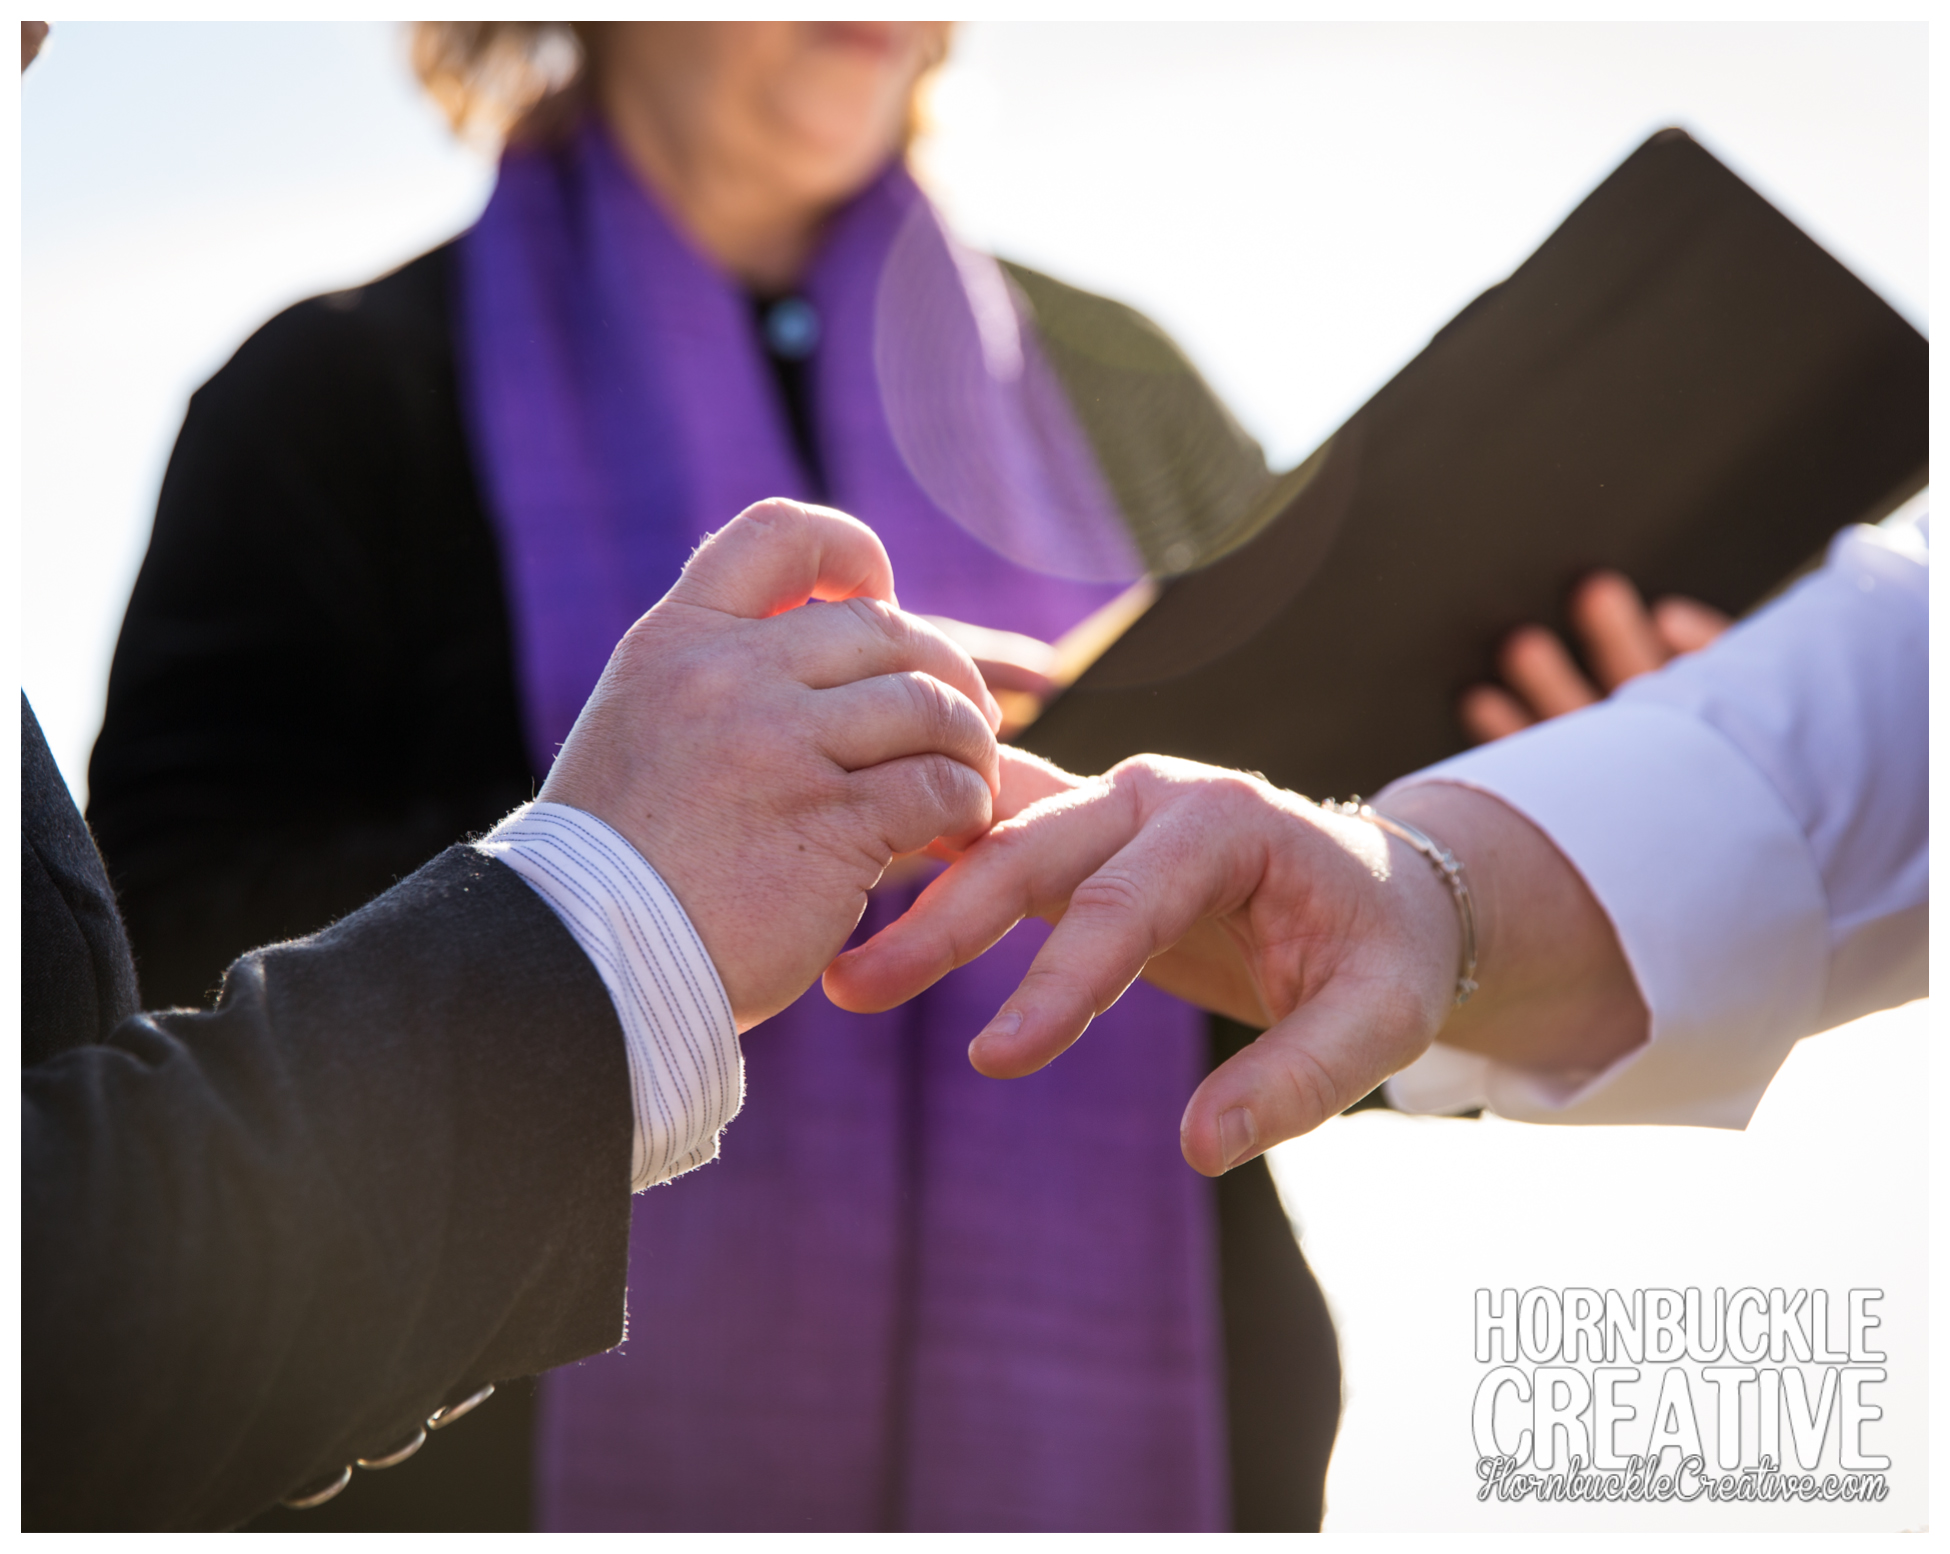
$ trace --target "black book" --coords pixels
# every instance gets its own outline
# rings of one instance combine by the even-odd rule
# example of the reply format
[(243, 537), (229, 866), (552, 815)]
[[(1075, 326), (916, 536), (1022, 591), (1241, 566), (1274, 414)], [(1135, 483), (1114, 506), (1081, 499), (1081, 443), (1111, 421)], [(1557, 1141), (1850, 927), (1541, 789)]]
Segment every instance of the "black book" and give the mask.
[(1494, 649), (1513, 626), (1534, 620), (1560, 628), (1569, 589), (1594, 567), (1617, 567), (1652, 595), (1676, 591), (1742, 614), (1816, 557), (1838, 527), (1883, 516), (1927, 484), (1927, 341), (1881, 299), (1685, 133), (1666, 129), (1637, 149), (1511, 277), (1476, 299), (1306, 462), (1271, 488), (1248, 540), (1201, 571), (1164, 582), (1149, 606), (1017, 740), (1071, 770), (1093, 773), (1144, 750), (1248, 769), (1314, 797), (1365, 793), (1467, 746), (1455, 704), (1467, 685), (1492, 678)]

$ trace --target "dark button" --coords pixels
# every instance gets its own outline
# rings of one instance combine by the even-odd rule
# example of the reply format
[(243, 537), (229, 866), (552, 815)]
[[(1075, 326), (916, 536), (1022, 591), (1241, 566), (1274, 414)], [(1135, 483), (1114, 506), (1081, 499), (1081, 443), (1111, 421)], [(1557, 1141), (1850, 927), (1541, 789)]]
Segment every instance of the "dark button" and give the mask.
[(427, 1420), (427, 1429), (439, 1430), (456, 1421), (472, 1411), (495, 1392), (495, 1384), (488, 1384), (469, 1396), (455, 1403), (436, 1410)]
[(416, 1428), (411, 1436), (387, 1451), (356, 1459), (357, 1466), (369, 1470), (378, 1470), (392, 1467), (406, 1460), (415, 1454), (425, 1442), (427, 1435), (426, 1428)]
[(818, 313), (809, 302), (801, 298), (788, 296), (773, 303), (764, 311), (763, 331), (766, 347), (772, 355), (786, 361), (802, 361), (811, 356), (819, 341), (821, 331)]
[(304, 1487), (281, 1501), (285, 1507), (295, 1510), (307, 1510), (321, 1505), (337, 1496), (346, 1486), (351, 1477), (352, 1468), (348, 1465), (329, 1476)]

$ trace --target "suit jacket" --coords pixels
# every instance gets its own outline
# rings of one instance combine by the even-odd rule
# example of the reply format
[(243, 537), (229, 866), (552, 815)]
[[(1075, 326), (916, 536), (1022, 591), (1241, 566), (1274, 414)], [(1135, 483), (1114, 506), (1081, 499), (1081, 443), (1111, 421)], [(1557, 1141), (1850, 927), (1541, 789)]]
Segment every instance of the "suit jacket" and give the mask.
[[(193, 399), (163, 484), (156, 524), (115, 655), (105, 723), (90, 766), (91, 817), (120, 892), (148, 998), (199, 1002), (228, 958), (251, 944), (313, 930), (531, 795), (536, 779), (523, 746), (506, 606), (494, 538), (477, 489), (456, 389), (449, 246), (367, 286), (302, 303), (267, 323)], [(1134, 536), (1153, 566), (1173, 570), (1224, 544), (1269, 477), (1261, 454), (1159, 329), (1123, 306), (1010, 267)], [(1250, 1531), (1316, 1527), (1339, 1406), (1339, 1362), (1324, 1302), (1299, 1253), (1263, 1163), (1226, 1176), (1218, 1192), (1236, 1526)], [(527, 1420), (520, 1397), (495, 1399), (466, 1440), (395, 1473), (363, 1480), (321, 1512), (270, 1518), (287, 1526), (477, 1527), (527, 1525)], [(1224, 1025), (1214, 1034), (1220, 1056), (1252, 1033)]]
[(315, 937), (254, 952), (230, 966), (213, 1010), (138, 1013), (135, 972), (100, 859), (22, 697), (22, 1505), (27, 1528), (218, 1528), (232, 1526), (356, 1457), (383, 1455), (437, 1408), (481, 1387), (610, 1347), (622, 1336), (631, 1120), (622, 1034), (601, 979), (547, 906), (510, 870), (465, 847), (449, 849), (380, 898)]

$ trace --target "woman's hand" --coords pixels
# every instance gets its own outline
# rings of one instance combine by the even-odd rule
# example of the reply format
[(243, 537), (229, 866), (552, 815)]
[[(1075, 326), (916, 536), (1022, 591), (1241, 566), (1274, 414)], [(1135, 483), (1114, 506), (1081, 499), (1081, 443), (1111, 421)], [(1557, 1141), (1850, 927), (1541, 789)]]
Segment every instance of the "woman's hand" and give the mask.
[(1707, 646), (1731, 625), (1729, 617), (1707, 605), (1678, 596), (1663, 597), (1649, 612), (1635, 586), (1621, 574), (1607, 570), (1592, 574), (1573, 595), (1569, 613), (1596, 682), (1587, 678), (1559, 636), (1541, 626), (1522, 626), (1507, 639), (1499, 655), (1499, 668), (1510, 689), (1487, 685), (1472, 687), (1462, 698), (1459, 711), (1464, 727), (1477, 742), (1493, 741), (1535, 723), (1595, 703), (1633, 677), (1658, 668), (1674, 657)]
[(1160, 757), (1137, 757), (1098, 779), (1080, 779), (1009, 753), (999, 811), (1040, 788), (1047, 793), (968, 848), (899, 921), (829, 965), (823, 983), (834, 1003), (863, 1013), (893, 1006), (982, 953), (1026, 915), (1057, 922), (1023, 981), (969, 1048), (973, 1066), (994, 1078), (1028, 1074), (1057, 1056), (1140, 975), (1171, 993), (1268, 1029), (1200, 1084), (1181, 1121), (1181, 1149), (1194, 1168), (1213, 1176), (1337, 1114), (1421, 1054), (1433, 1039), (1528, 1067), (1597, 1071), (1646, 1038), (1646, 1012), (1609, 922), (1574, 869), (1537, 829), (1493, 798), (1452, 784), (1428, 783), (1393, 796), (1387, 807), (1464, 858), (1476, 908), (1479, 990), (1465, 1007), (1454, 1006), (1462, 938), (1454, 902), (1426, 858), (1362, 818), (1324, 809), (1248, 775)]
[(1455, 980), (1460, 931), (1447, 892), (1422, 860), (1364, 821), (1324, 810), (1253, 777), (1163, 758), (1140, 756), (1101, 778), (1085, 780), (1016, 762), (1018, 773), (1067, 785), (991, 831), (925, 892), (907, 916), (829, 967), (824, 986), (836, 1004), (862, 1012), (889, 1007), (983, 952), (1026, 915), (1045, 915), (1058, 925), (1021, 985), (969, 1049), (974, 1067), (993, 1077), (1024, 1076), (1055, 1058), (1140, 975), (1174, 993), (1274, 1029), (1205, 1082), (1185, 1116), (1182, 1143), (1189, 1162), (1213, 1175), (1343, 1109), (1426, 1048), (1447, 1012)]

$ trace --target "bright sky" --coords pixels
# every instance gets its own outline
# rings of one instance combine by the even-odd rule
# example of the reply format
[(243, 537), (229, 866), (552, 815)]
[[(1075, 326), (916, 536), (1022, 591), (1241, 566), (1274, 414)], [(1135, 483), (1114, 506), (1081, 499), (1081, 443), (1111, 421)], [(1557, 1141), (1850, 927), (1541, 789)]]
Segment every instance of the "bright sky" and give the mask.
[[(1474, 294), (1506, 273), (1648, 132), (1683, 123), (1924, 329), (1927, 325), (1927, 42), (1923, 26), (1033, 25), (968, 24), (936, 94), (924, 170), (966, 238), (1144, 308), (1170, 330), (1281, 464), (1303, 457)], [(99, 719), (109, 656), (185, 397), (268, 314), (300, 296), (374, 275), (463, 227), (484, 200), (492, 170), (451, 141), (406, 74), (398, 32), (390, 24), (63, 24), (23, 85), (23, 680), (76, 793)], [(1475, 1505), (1469, 1425), (1471, 1291), (1478, 1285), (1887, 1285), (1890, 1361), (1880, 1438), (1894, 1457), (1895, 1498), (1834, 1525), (1900, 1527), (1924, 1522), (1924, 1005), (1803, 1045), (1746, 1135), (1429, 1123), (1369, 1114), (1339, 1121), (1278, 1154), (1280, 1180), (1342, 1324), (1349, 1409), (1330, 1487), (1330, 1527), (1543, 1528), (1543, 1513)], [(1669, 1506), (1649, 1523), (1666, 1529), (1726, 1524)], [(1775, 1524), (1814, 1529), (1825, 1520), (1798, 1507)]]

